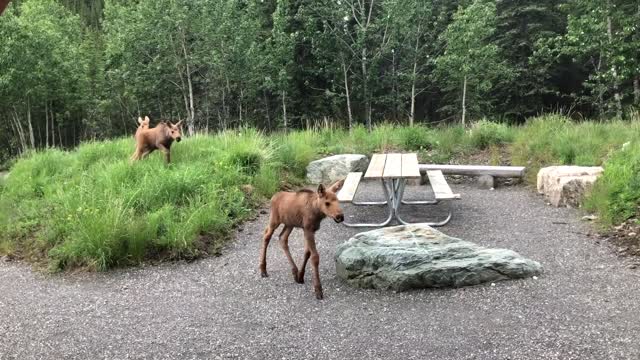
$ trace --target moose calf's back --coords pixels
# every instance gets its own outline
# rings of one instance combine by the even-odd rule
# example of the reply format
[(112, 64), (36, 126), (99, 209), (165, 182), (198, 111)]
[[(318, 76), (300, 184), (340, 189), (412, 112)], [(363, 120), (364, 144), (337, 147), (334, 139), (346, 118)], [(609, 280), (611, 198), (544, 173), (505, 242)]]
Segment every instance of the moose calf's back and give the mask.
[(299, 227), (304, 227), (305, 219), (309, 222), (315, 220), (318, 222), (324, 217), (321, 213), (315, 211), (314, 202), (318, 200), (315, 192), (308, 190), (301, 190), (297, 192), (280, 192), (275, 194), (271, 200), (271, 211), (275, 222), (282, 223), (288, 226)]

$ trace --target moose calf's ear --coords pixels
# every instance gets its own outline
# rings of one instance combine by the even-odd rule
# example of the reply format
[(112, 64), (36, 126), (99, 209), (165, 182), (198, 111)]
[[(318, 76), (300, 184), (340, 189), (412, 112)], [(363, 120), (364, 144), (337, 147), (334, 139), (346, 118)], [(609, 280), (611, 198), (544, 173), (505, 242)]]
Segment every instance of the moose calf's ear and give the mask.
[(342, 187), (344, 183), (344, 179), (336, 182), (332, 185), (330, 186), (329, 190), (334, 193), (339, 191)]
[(138, 123), (141, 124), (142, 124), (143, 121), (141, 117), (138, 118)]
[(324, 196), (326, 192), (325, 188), (323, 184), (320, 184), (317, 191), (320, 196)]
[(148, 116), (145, 116), (145, 121), (150, 122), (150, 120)]

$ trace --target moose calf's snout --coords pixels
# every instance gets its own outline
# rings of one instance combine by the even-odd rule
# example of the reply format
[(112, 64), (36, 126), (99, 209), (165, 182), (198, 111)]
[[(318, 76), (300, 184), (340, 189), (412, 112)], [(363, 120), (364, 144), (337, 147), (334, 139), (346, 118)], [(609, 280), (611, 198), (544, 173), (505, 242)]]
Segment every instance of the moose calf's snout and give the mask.
[(177, 137), (176, 140), (178, 142), (182, 141), (181, 140), (181, 137)]
[(340, 214), (335, 217), (336, 222), (338, 222), (339, 223), (344, 221), (344, 215), (342, 214)]

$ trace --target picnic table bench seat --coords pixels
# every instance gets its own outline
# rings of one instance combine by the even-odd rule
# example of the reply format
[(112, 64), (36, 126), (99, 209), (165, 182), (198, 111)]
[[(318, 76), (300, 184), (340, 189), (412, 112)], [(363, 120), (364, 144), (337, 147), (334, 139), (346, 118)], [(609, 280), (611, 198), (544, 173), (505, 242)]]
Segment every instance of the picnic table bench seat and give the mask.
[(362, 172), (350, 172), (347, 176), (341, 190), (337, 193), (338, 200), (339, 202), (348, 203), (352, 202), (355, 195), (361, 179), (363, 174)]
[(454, 194), (451, 189), (446, 180), (441, 170), (428, 170), (427, 175), (434, 194), (436, 200), (443, 200), (460, 199), (460, 194)]

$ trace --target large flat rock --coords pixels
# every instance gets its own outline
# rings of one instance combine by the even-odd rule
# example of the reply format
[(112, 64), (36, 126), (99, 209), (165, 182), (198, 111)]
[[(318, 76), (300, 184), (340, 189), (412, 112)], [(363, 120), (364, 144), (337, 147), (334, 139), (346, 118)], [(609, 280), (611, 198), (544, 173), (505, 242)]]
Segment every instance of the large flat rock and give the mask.
[(603, 168), (598, 166), (594, 167), (574, 166), (551, 166), (540, 169), (537, 175), (537, 188), (539, 193), (544, 194), (546, 198), (552, 205), (557, 207), (562, 206), (579, 207), (584, 197), (590, 190), (597, 179), (603, 172)]
[(471, 242), (451, 237), (426, 225), (406, 225), (379, 229), (358, 234), (338, 246), (335, 258), (337, 275), (352, 286), (363, 288), (370, 288), (399, 291), (420, 288), (459, 287), (510, 279), (524, 278), (540, 274), (544, 270), (539, 263), (525, 258), (512, 250), (485, 248)]
[(307, 179), (310, 184), (328, 184), (346, 178), (349, 172), (365, 172), (369, 163), (367, 156), (358, 154), (342, 154), (324, 158), (311, 162), (307, 167)]

